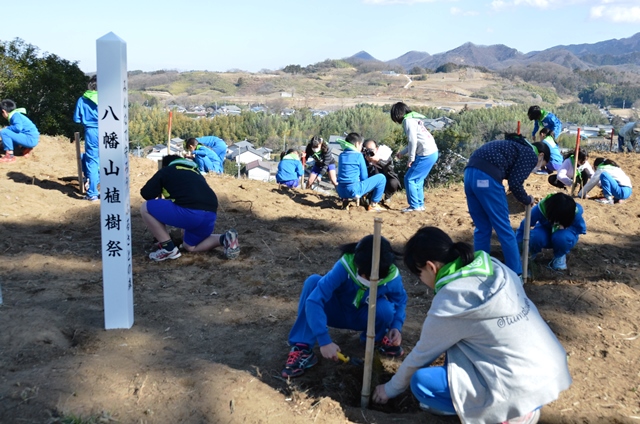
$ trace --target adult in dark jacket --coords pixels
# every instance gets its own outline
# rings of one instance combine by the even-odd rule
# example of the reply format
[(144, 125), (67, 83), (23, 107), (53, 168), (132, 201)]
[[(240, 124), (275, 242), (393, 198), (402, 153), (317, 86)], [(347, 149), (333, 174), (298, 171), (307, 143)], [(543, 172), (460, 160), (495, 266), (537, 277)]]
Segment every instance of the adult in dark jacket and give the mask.
[(141, 207), (142, 218), (152, 235), (159, 241), (158, 250), (149, 254), (150, 260), (163, 261), (167, 259), (176, 259), (182, 255), (173, 242), (166, 227), (168, 225), (183, 229), (183, 247), (185, 251), (196, 252), (204, 251), (223, 245), (225, 256), (229, 259), (235, 259), (240, 253), (236, 229), (231, 229), (222, 234), (213, 234), (217, 214), (218, 202), (215, 194), (199, 171), (196, 163), (176, 155), (170, 155), (163, 158), (163, 167), (150, 178), (140, 191), (141, 196), (146, 200)]
[(375, 140), (371, 139), (367, 139), (364, 143), (362, 151), (366, 162), (368, 175), (370, 177), (374, 175), (381, 174), (385, 176), (386, 183), (382, 202), (388, 202), (394, 194), (402, 188), (401, 183), (398, 176), (394, 170), (392, 151), (388, 146), (379, 146)]

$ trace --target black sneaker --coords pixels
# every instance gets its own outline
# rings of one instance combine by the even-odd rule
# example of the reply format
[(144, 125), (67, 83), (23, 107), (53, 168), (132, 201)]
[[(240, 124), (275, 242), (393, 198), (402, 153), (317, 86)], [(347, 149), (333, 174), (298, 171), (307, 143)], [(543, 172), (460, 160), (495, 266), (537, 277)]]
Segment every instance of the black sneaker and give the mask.
[(392, 357), (401, 357), (403, 354), (403, 350), (401, 346), (394, 346), (386, 335), (379, 344), (376, 345), (376, 348), (380, 354), (385, 356)]
[(313, 352), (311, 348), (307, 344), (297, 343), (290, 350), (286, 364), (281, 374), (283, 378), (297, 377), (303, 374), (307, 368), (309, 368), (317, 364), (318, 360), (317, 356)]

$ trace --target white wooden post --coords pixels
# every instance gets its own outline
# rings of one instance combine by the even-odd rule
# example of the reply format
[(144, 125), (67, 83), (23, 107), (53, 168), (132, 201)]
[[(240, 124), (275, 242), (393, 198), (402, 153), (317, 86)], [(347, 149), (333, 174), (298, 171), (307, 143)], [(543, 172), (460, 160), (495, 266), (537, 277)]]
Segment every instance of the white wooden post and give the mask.
[(131, 239), (131, 224), (129, 182), (128, 92), (126, 42), (113, 33), (109, 33), (97, 40), (97, 67), (99, 102), (98, 107), (99, 112), (100, 160), (100, 174), (101, 224), (105, 329), (130, 328), (134, 323)]

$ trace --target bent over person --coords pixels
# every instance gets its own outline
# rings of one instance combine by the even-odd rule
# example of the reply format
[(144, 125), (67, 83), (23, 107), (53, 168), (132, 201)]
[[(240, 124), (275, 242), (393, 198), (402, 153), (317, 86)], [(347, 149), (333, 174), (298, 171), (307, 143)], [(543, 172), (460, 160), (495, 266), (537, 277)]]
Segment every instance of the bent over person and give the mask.
[(220, 246), (224, 246), (224, 254), (229, 259), (238, 258), (240, 251), (236, 229), (231, 229), (222, 234), (213, 234), (217, 214), (218, 202), (217, 197), (198, 170), (196, 163), (176, 155), (164, 156), (162, 163), (163, 167), (142, 187), (140, 194), (146, 200), (141, 207), (142, 218), (149, 230), (158, 242), (158, 250), (149, 254), (150, 259), (157, 261), (180, 258), (181, 253), (172, 240), (166, 227), (168, 225), (183, 229), (183, 249), (189, 252), (201, 252)]

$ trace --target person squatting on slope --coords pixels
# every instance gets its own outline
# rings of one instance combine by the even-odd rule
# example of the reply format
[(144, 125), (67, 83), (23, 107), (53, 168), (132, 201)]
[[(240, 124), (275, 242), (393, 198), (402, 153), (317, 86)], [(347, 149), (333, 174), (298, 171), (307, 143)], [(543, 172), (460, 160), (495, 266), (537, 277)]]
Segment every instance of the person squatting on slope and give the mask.
[(615, 161), (598, 156), (594, 162), (594, 166), (596, 167), (596, 171), (588, 182), (578, 194), (578, 197), (585, 195), (597, 185), (601, 188), (604, 198), (595, 200), (604, 204), (611, 204), (618, 203), (629, 198), (632, 194), (632, 184), (631, 180), (624, 172)]
[(220, 160), (221, 171), (218, 173), (222, 173), (222, 171), (226, 157), (227, 151), (227, 146), (226, 142), (222, 139), (218, 137), (214, 136), (205, 136), (196, 138), (197, 142), (201, 144), (212, 149), (218, 156)]
[(402, 126), (408, 141), (407, 147), (398, 153), (398, 156), (408, 155), (407, 169), (404, 179), (404, 184), (409, 205), (402, 212), (424, 211), (424, 182), (438, 158), (438, 148), (433, 137), (424, 125), (423, 120), (425, 116), (412, 111), (406, 104), (399, 102), (393, 105), (390, 111), (392, 121)]
[(291, 148), (286, 152), (281, 152), (281, 159), (278, 164), (278, 168), (276, 176), (276, 182), (290, 188), (302, 187), (303, 183), (304, 171), (302, 163), (299, 154), (295, 149)]
[(98, 187), (100, 179), (99, 158), (98, 108), (97, 76), (93, 75), (88, 83), (87, 90), (77, 101), (73, 119), (75, 123), (82, 124), (84, 128), (85, 150), (81, 157), (81, 161), (84, 178), (83, 184), (85, 185), (86, 191), (85, 199), (91, 201), (95, 201), (99, 200), (99, 194)]
[(188, 153), (188, 157), (192, 159), (198, 166), (199, 171), (203, 174), (210, 172), (218, 173), (219, 174), (223, 173), (222, 161), (218, 155), (213, 149), (202, 144), (195, 138), (190, 138), (186, 141), (186, 145)]
[(307, 161), (313, 159), (314, 162), (306, 186), (307, 189), (311, 189), (313, 184), (317, 178), (320, 178), (328, 172), (330, 180), (334, 187), (338, 185), (336, 174), (336, 162), (331, 152), (329, 145), (321, 137), (313, 136), (306, 147), (306, 155)]
[(473, 152), (464, 171), (464, 186), (469, 213), (474, 223), (474, 249), (490, 253), (492, 228), (496, 233), (501, 244), (505, 264), (518, 275), (522, 275), (522, 266), (515, 235), (510, 223), (507, 199), (502, 181), (506, 179), (513, 195), (523, 205), (533, 205), (535, 199), (527, 194), (523, 186), (525, 181), (533, 170), (543, 168), (551, 158), (548, 146), (542, 142), (530, 143), (521, 135), (513, 134), (506, 134), (505, 139), (488, 142)]
[[(586, 224), (583, 218), (583, 209), (581, 205), (576, 203), (572, 197), (563, 193), (555, 193), (547, 196), (531, 209), (531, 227), (529, 243), (529, 250), (530, 260), (533, 261), (543, 248), (553, 248), (553, 260), (549, 263), (549, 267), (555, 270), (566, 270), (566, 256), (577, 243), (580, 235), (586, 233)], [(517, 243), (522, 246), (524, 234), (525, 220), (523, 219), (516, 233)]]
[(367, 165), (367, 172), (369, 177), (379, 174), (384, 175), (386, 180), (384, 195), (381, 202), (385, 204), (391, 199), (394, 194), (402, 188), (401, 183), (398, 176), (394, 170), (392, 151), (388, 146), (382, 145), (380, 147), (374, 139), (368, 139), (364, 141), (362, 152)]
[(584, 149), (580, 149), (578, 153), (578, 169), (576, 170), (574, 165), (575, 161), (575, 150), (566, 154), (565, 158), (560, 168), (557, 173), (548, 177), (548, 181), (552, 186), (564, 189), (572, 186), (575, 177), (577, 177), (578, 186), (583, 187), (594, 173), (593, 169), (587, 160), (588, 158), (588, 154)]
[(625, 147), (629, 153), (635, 151), (637, 143), (640, 138), (640, 121), (635, 122), (630, 122), (623, 126), (620, 130), (618, 134), (618, 146), (619, 152), (625, 152)]
[(5, 154), (4, 156), (0, 158), (0, 162), (14, 162), (16, 159), (14, 155), (14, 145), (16, 144), (22, 148), (22, 155), (27, 157), (39, 141), (39, 132), (35, 125), (26, 115), (26, 110), (23, 108), (16, 108), (16, 104), (13, 100), (5, 99), (0, 102), (0, 109), (4, 118), (9, 121), (9, 125), (0, 131), (0, 136)]
[[(409, 387), (423, 410), (438, 415), (457, 415), (465, 424), (505, 423), (531, 424), (538, 421), (541, 407), (557, 399), (560, 393), (569, 388), (572, 382), (568, 367), (566, 352), (533, 303), (527, 296), (517, 275), (507, 266), (483, 251), (474, 251), (470, 245), (460, 242), (454, 243), (448, 235), (437, 227), (424, 227), (411, 237), (405, 246), (404, 262), (408, 269), (435, 293), (424, 322), (419, 340), (390, 381), (374, 388), (373, 402), (384, 403), (402, 393)], [(443, 366), (430, 366), (443, 353), (447, 354)]]
[(155, 261), (180, 258), (181, 253), (172, 240), (166, 227), (168, 225), (183, 229), (183, 248), (190, 252), (201, 252), (223, 245), (225, 256), (229, 259), (236, 259), (240, 252), (237, 230), (231, 229), (222, 234), (213, 234), (217, 215), (218, 201), (215, 194), (198, 170), (198, 166), (191, 160), (175, 155), (164, 156), (162, 162), (163, 167), (150, 178), (140, 191), (141, 196), (146, 200), (141, 207), (142, 220), (158, 242), (158, 250), (149, 254), (149, 258)]
[(550, 150), (550, 160), (544, 168), (539, 171), (542, 174), (551, 174), (561, 168), (563, 160), (564, 159), (557, 144), (554, 139), (551, 135), (551, 131), (546, 128), (542, 128), (539, 133), (539, 137), (541, 142), (546, 143)]
[[(341, 257), (329, 272), (323, 276), (313, 274), (306, 279), (301, 292), (296, 320), (289, 334), (289, 343), (291, 347), (285, 366), (281, 373), (284, 378), (300, 376), (309, 368), (317, 364), (318, 358), (312, 350), (317, 342), (320, 347), (320, 352), (324, 358), (337, 361), (340, 348), (330, 337), (328, 327), (347, 329), (361, 332), (360, 339), (363, 344), (366, 340), (369, 291), (371, 286), (370, 277), (372, 267), (373, 235), (367, 235), (358, 242), (341, 246)], [(382, 237), (380, 248), (379, 273), (375, 322), (375, 339), (377, 351), (384, 356), (399, 357), (403, 354), (401, 332), (406, 316), (407, 295), (402, 283), (402, 278), (394, 263), (397, 256), (388, 240)]]
[(365, 160), (361, 153), (363, 142), (362, 137), (357, 133), (349, 133), (345, 140), (338, 141), (342, 144), (343, 150), (339, 157), (337, 178), (338, 182), (336, 189), (339, 196), (343, 199), (360, 198), (372, 191), (370, 204), (369, 202), (368, 210), (377, 212), (383, 210), (379, 204), (384, 193), (386, 182), (385, 175), (379, 174), (369, 177)]
[(562, 131), (562, 122), (552, 113), (542, 109), (538, 105), (532, 106), (528, 109), (528, 119), (534, 122), (534, 127), (532, 133), (532, 139), (536, 141), (536, 136), (538, 129), (543, 128), (549, 129), (551, 136), (556, 140), (560, 135)]

